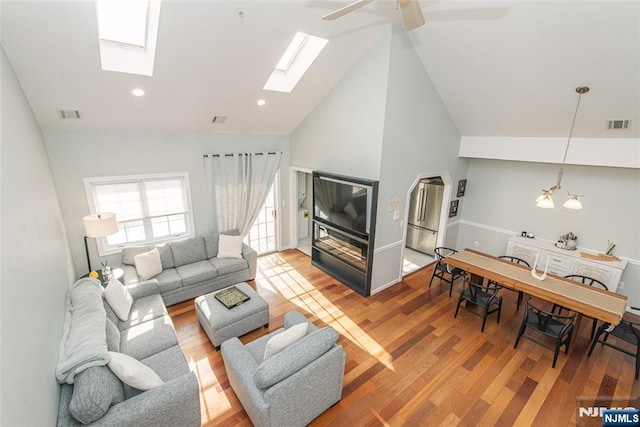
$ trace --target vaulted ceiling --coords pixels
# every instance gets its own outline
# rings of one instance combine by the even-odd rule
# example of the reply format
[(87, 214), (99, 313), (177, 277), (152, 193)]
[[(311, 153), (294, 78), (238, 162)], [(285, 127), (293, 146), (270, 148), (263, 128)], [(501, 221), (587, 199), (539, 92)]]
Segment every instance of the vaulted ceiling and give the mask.
[[(402, 18), (394, 0), (378, 0), (334, 21), (324, 21), (320, 17), (350, 3), (346, 0), (288, 0), (284, 1), (162, 0), (154, 75), (147, 77), (101, 71), (95, 3), (90, 0), (1, 1), (2, 43), (42, 129), (69, 130), (119, 130), (268, 133), (289, 134), (392, 25), (402, 26)], [(515, 0), (495, 1), (419, 0), (426, 23), (407, 34), (462, 135), (467, 136), (567, 136), (577, 99), (576, 86), (589, 85), (592, 90), (583, 97), (574, 137), (619, 138), (640, 137), (640, 3), (636, 1), (523, 1)], [(279, 58), (298, 30), (329, 39), (329, 43), (290, 95), (261, 89)], [(609, 119), (629, 119), (633, 122), (629, 130), (607, 131), (604, 123)], [(82, 120), (61, 120), (57, 109), (79, 109)], [(138, 98), (129, 93), (136, 87), (144, 88), (146, 96)], [(211, 124), (214, 115), (228, 116), (224, 124)], [(267, 101), (261, 108), (255, 103), (259, 98)]]

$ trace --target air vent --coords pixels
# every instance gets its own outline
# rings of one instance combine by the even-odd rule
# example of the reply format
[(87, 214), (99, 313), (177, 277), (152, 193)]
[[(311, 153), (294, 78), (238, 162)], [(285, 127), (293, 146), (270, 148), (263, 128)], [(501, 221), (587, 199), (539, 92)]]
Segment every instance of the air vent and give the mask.
[(631, 120), (627, 119), (619, 119), (617, 120), (607, 120), (607, 129), (610, 130), (620, 130), (629, 129), (631, 122)]
[(224, 124), (227, 118), (228, 117), (224, 116), (217, 115), (213, 117), (212, 122), (212, 123), (217, 124)]
[(69, 109), (58, 109), (58, 114), (61, 119), (69, 120), (82, 119), (81, 114), (79, 110)]

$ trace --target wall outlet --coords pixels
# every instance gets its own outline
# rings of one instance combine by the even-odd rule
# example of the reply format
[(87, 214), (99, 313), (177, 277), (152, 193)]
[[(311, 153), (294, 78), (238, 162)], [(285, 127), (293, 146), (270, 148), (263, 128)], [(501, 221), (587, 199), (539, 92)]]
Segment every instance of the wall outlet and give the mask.
[(477, 248), (481, 245), (480, 244), (479, 241), (474, 241), (474, 247)]
[(618, 284), (617, 290), (618, 289), (623, 289), (624, 287), (624, 282), (620, 281)]

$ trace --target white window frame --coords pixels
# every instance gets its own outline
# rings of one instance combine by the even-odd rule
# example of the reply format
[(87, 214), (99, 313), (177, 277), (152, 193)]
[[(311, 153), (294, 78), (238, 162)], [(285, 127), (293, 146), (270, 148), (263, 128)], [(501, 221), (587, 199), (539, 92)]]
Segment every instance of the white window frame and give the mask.
[[(139, 182), (147, 180), (175, 179), (178, 178), (183, 180), (184, 186), (183, 190), (185, 195), (187, 210), (185, 213), (185, 232), (159, 238), (153, 238), (117, 245), (108, 245), (106, 238), (97, 238), (96, 241), (99, 256), (103, 256), (121, 253), (122, 248), (129, 246), (137, 246), (156, 245), (179, 238), (195, 237), (192, 202), (189, 177), (188, 172), (177, 172), (175, 173), (167, 173), (101, 177), (95, 177), (83, 178), (89, 210), (91, 214), (97, 214), (96, 204), (94, 199), (93, 186), (96, 184), (115, 184), (133, 182)], [(143, 220), (147, 223), (151, 217), (145, 216)]]

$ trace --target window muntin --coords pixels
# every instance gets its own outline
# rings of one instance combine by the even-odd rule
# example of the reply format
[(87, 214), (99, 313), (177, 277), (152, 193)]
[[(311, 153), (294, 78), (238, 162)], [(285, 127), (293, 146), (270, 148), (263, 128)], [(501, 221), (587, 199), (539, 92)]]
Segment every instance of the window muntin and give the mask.
[(104, 255), (119, 252), (121, 248), (127, 245), (154, 244), (180, 237), (193, 236), (193, 224), (188, 173), (134, 176), (85, 178), (85, 186), (91, 213), (115, 212), (119, 227), (119, 232), (101, 239), (97, 239), (99, 254)]

